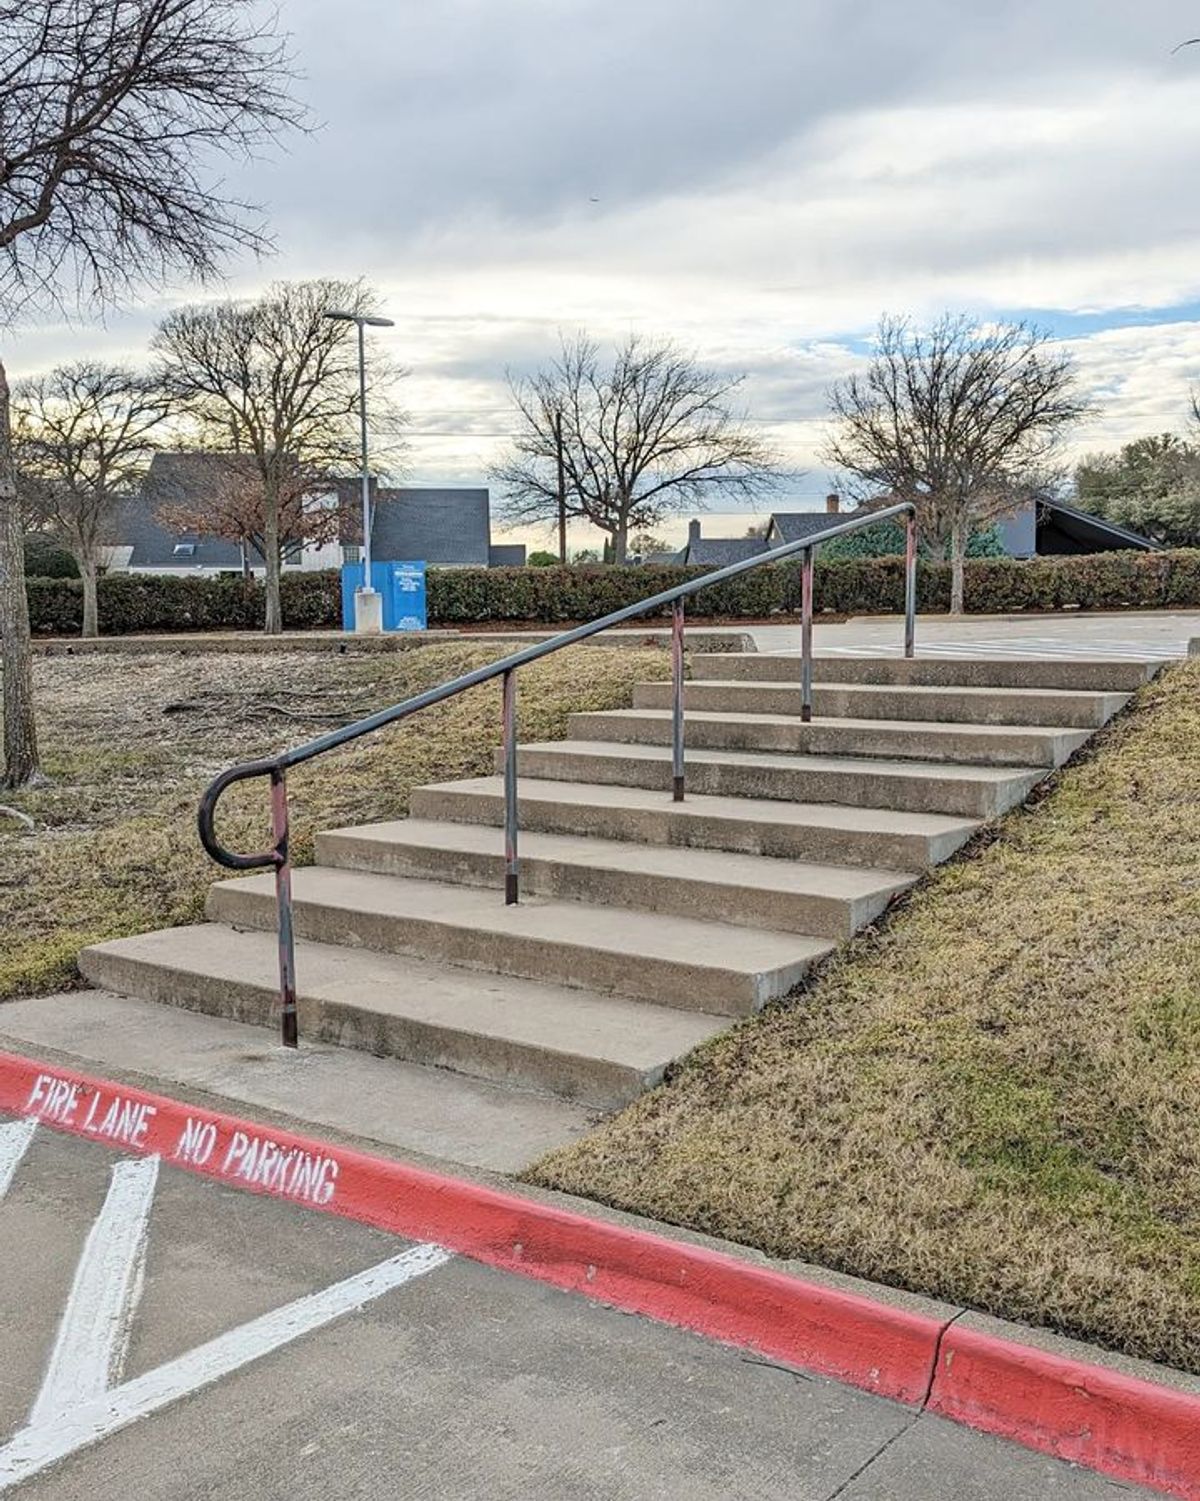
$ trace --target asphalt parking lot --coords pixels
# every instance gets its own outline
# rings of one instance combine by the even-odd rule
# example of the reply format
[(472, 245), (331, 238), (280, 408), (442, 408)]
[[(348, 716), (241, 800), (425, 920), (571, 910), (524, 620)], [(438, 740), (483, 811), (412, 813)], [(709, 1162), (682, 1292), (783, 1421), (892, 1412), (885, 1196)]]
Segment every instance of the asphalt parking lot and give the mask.
[(45, 1501), (169, 1498), (192, 1501), (326, 1501), (330, 1498), (512, 1498), (821, 1501), (1024, 1501), (1105, 1501), (1144, 1493), (883, 1400), (367, 1227), (239, 1189), (22, 1120), (0, 1122), (0, 1341), (0, 1492)]

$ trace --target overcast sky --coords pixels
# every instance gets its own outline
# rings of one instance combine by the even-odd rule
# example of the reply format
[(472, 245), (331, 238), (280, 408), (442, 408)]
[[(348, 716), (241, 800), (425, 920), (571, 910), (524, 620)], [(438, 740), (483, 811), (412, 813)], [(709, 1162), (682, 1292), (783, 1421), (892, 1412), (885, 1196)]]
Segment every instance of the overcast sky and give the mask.
[[(1189, 381), (1200, 378), (1200, 46), (1171, 55), (1173, 45), (1200, 32), (1199, 0), (561, 0), (282, 0), (306, 99), (324, 126), (231, 182), (265, 205), (279, 248), (273, 260), (232, 267), (227, 293), (249, 294), (275, 277), (363, 275), (379, 286), (397, 326), (382, 336), (411, 373), (401, 397), (413, 418), (410, 481), (481, 480), (507, 425), (504, 368), (528, 369), (553, 352), (559, 328), (615, 337), (632, 328), (673, 336), (719, 367), (748, 372), (744, 402), (804, 476), (788, 492), (801, 501), (822, 495), (828, 479), (818, 457), (828, 383), (860, 361), (881, 311), (929, 317), (945, 308), (1037, 320), (1071, 343), (1098, 408), (1075, 444), (1080, 451), (1184, 423)], [(195, 291), (181, 285), (96, 325), (26, 327), (5, 348), (15, 376), (85, 352), (141, 357), (157, 316)]]

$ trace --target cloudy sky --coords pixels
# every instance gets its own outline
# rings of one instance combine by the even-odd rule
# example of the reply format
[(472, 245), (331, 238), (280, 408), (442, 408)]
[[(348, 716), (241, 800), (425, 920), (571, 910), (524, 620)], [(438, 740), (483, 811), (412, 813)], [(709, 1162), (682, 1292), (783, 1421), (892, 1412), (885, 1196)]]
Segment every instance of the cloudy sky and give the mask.
[[(1190, 380), (1200, 379), (1200, 46), (1171, 55), (1173, 45), (1200, 32), (1199, 0), (548, 0), (282, 0), (305, 96), (323, 128), (230, 180), (266, 207), (279, 249), (273, 260), (232, 267), (228, 291), (246, 295), (277, 276), (364, 275), (379, 287), (397, 326), (382, 336), (410, 372), (401, 396), (412, 417), (410, 481), (481, 480), (508, 425), (504, 369), (529, 369), (554, 351), (559, 328), (616, 337), (633, 328), (672, 336), (721, 369), (746, 371), (745, 403), (802, 475), (785, 494), (804, 505), (829, 487), (818, 456), (828, 383), (862, 360), (881, 311), (928, 317), (946, 308), (1035, 319), (1071, 345), (1097, 407), (1074, 445), (1080, 452), (1183, 423)], [(84, 352), (139, 358), (158, 316), (195, 290), (177, 286), (97, 325), (25, 327), (5, 347), (17, 376)]]

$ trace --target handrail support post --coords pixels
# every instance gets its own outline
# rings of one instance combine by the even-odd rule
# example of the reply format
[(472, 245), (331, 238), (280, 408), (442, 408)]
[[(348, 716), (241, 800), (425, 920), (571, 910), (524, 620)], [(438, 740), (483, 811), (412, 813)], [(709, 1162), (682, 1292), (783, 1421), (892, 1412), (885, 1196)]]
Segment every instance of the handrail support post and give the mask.
[(684, 633), (685, 609), (683, 599), (677, 599), (672, 606), (672, 630), (671, 645), (672, 667), (672, 696), (673, 798), (674, 802), (683, 802), (685, 797), (684, 699)]
[(298, 1048), (298, 1030), (294, 933), (289, 846), (289, 820), (285, 771), (276, 767), (270, 773), (277, 920), (281, 1037), (283, 1047)]
[(504, 671), (502, 682), (503, 751), (504, 769), (505, 905), (513, 905), (519, 902), (518, 806), (516, 708), (516, 682), (515, 669)]
[(802, 572), (802, 644), (801, 699), (801, 720), (806, 723), (812, 720), (812, 684), (813, 678), (812, 663), (813, 565), (813, 548), (806, 548), (803, 553)]
[(905, 625), (904, 654), (906, 658), (913, 658), (915, 653), (915, 623), (917, 599), (916, 578), (916, 509), (909, 511), (906, 522), (905, 583)]

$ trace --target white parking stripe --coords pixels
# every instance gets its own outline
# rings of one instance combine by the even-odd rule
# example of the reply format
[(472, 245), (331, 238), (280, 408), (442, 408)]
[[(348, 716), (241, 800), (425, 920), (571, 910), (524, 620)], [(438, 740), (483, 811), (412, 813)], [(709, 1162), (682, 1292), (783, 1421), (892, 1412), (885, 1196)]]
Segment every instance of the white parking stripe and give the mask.
[(418, 1245), (367, 1270), (260, 1317), (206, 1343), (180, 1357), (40, 1423), (33, 1421), (0, 1451), (0, 1492), (5, 1492), (67, 1456), (200, 1389), (449, 1261), (450, 1253), (431, 1245)]
[(62, 1415), (65, 1410), (103, 1394), (121, 1374), (133, 1313), (140, 1298), (148, 1219), (157, 1179), (159, 1158), (122, 1159), (113, 1166), (107, 1197), (84, 1245), (44, 1381), (29, 1418), (34, 1428)]
[(37, 1123), (34, 1118), (27, 1118), (0, 1125), (0, 1200), (6, 1195), (16, 1171), (33, 1137)]

